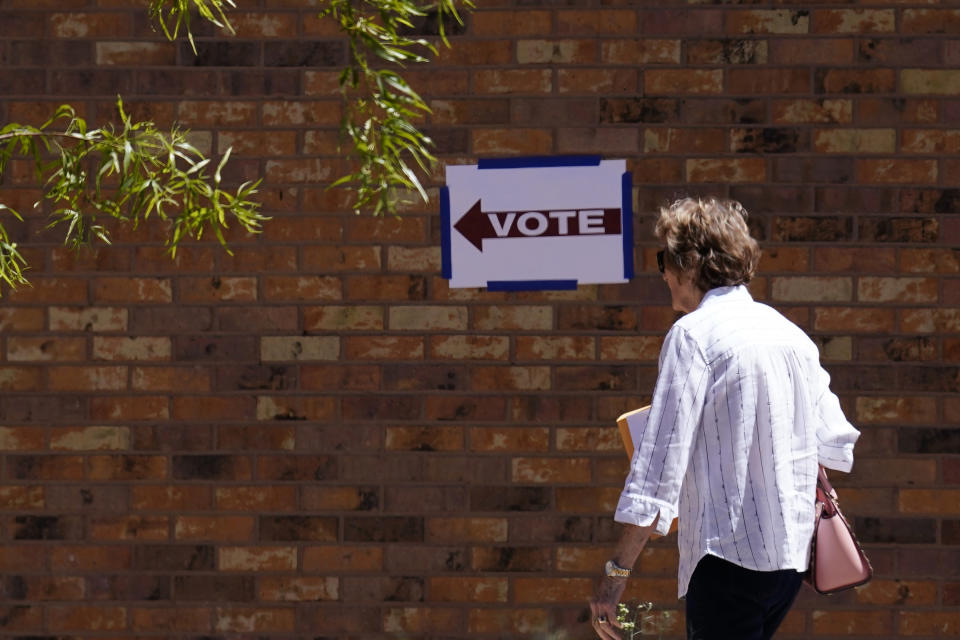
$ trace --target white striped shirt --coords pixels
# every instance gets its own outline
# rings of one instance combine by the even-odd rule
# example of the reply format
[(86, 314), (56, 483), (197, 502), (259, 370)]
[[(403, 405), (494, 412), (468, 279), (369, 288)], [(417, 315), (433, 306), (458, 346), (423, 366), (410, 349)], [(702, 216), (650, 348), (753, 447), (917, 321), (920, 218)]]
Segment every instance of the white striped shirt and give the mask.
[(648, 527), (659, 511), (658, 533), (666, 535), (674, 518), (679, 517), (679, 558), (678, 596), (685, 596), (692, 571), (704, 555), (711, 554), (751, 570), (807, 569), (814, 522), (814, 496), (818, 465), (849, 472), (853, 463), (853, 446), (860, 433), (844, 418), (838, 399), (828, 388), (829, 376), (820, 365), (818, 349), (805, 333), (769, 306), (754, 302), (745, 286), (715, 288), (707, 292), (697, 309), (679, 319), (668, 332), (660, 354), (659, 373), (645, 430), (635, 444), (636, 449), (614, 519), (618, 521)]

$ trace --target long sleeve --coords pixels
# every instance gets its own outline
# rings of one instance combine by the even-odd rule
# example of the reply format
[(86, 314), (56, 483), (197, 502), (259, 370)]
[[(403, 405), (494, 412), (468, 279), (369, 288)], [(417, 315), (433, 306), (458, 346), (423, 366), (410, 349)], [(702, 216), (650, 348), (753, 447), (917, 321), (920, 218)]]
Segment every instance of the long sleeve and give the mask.
[(642, 526), (650, 525), (659, 513), (660, 517), (656, 527), (657, 534), (666, 535), (677, 513), (680, 491), (690, 458), (690, 453), (701, 419), (709, 376), (705, 357), (698, 346), (683, 328), (675, 326), (667, 335), (660, 356), (660, 367), (646, 427), (637, 442), (629, 474), (619, 501), (615, 517), (616, 521)]
[(815, 408), (816, 430), (819, 463), (828, 468), (848, 472), (852, 469), (854, 445), (860, 434), (846, 418), (843, 413), (838, 398), (829, 388), (830, 375), (821, 367), (817, 367), (815, 391), (816, 395)]

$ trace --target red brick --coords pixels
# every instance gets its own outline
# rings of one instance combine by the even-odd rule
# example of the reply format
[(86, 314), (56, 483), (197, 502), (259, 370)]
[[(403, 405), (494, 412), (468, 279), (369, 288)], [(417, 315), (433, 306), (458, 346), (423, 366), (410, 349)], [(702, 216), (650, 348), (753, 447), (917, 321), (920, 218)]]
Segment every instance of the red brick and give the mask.
[(627, 35), (635, 33), (637, 28), (637, 13), (632, 10), (558, 10), (555, 15), (557, 33), (565, 35), (597, 35), (601, 34), (610, 35)]
[(251, 541), (255, 526), (255, 521), (254, 517), (236, 516), (180, 516), (175, 519), (174, 536), (176, 540), (207, 540), (236, 542)]
[(119, 391), (127, 389), (128, 368), (123, 366), (105, 366), (91, 367), (69, 366), (55, 366), (48, 369), (48, 382), (50, 389), (61, 391)]
[(819, 331), (838, 332), (892, 332), (894, 325), (894, 312), (879, 308), (853, 307), (819, 307), (814, 310), (814, 328)]
[(164, 420), (169, 418), (168, 397), (146, 396), (137, 397), (98, 397), (90, 399), (90, 417), (96, 420), (115, 420), (119, 421), (140, 420)]
[(164, 541), (169, 539), (170, 518), (166, 516), (139, 516), (132, 515), (119, 517), (105, 517), (91, 518), (89, 525), (89, 534), (91, 539), (109, 541)]
[(202, 486), (150, 485), (136, 485), (131, 488), (131, 496), (130, 500), (131, 508), (136, 511), (166, 511), (177, 512), (209, 509), (211, 505), (211, 488)]
[(471, 132), (471, 145), (474, 152), (480, 154), (499, 154), (512, 155), (516, 154), (535, 155), (542, 155), (551, 152), (553, 148), (553, 136), (551, 131), (544, 129), (482, 129)]
[(215, 630), (221, 632), (260, 632), (292, 632), (295, 627), (294, 609), (290, 608), (252, 607), (230, 606), (217, 608), (214, 626)]
[(739, 159), (686, 159), (686, 170), (688, 182), (763, 182), (766, 178), (766, 164), (764, 158), (743, 158)]
[[(51, 32), (54, 37), (65, 38), (95, 38), (99, 37), (112, 38), (128, 36), (132, 36), (132, 23), (130, 14), (117, 12), (89, 13), (77, 12), (69, 13), (55, 13), (50, 15), (49, 20)], [(36, 7), (37, 3), (32, 3), (31, 7)]]
[(960, 614), (953, 611), (900, 611), (898, 619), (898, 633), (904, 636), (947, 636), (956, 635), (960, 630)]
[(896, 15), (894, 9), (838, 9), (836, 10), (818, 10), (813, 13), (813, 32), (820, 33), (890, 33), (896, 30)]
[(101, 456), (88, 457), (88, 476), (91, 480), (106, 481), (164, 480), (168, 474), (168, 459), (164, 456), (126, 455)]
[(806, 94), (811, 93), (810, 75), (807, 69), (796, 69), (792, 68), (776, 69), (737, 68), (729, 70), (727, 77), (727, 92), (734, 95), (793, 94)]
[(473, 14), (471, 22), (473, 36), (492, 36), (497, 37), (535, 35), (551, 32), (551, 13), (543, 10), (513, 10), (511, 11), (478, 11)]
[(160, 303), (172, 301), (172, 285), (170, 279), (156, 278), (99, 278), (93, 281), (92, 294), (96, 303), (127, 302), (156, 302)]
[(508, 582), (506, 578), (492, 577), (472, 577), (460, 576), (458, 577), (434, 577), (430, 579), (427, 585), (433, 595), (433, 600), (441, 602), (507, 602)]
[(130, 625), (133, 630), (147, 632), (164, 631), (171, 634), (196, 633), (210, 632), (210, 610), (205, 607), (172, 606), (162, 607), (138, 608), (131, 608), (131, 621)]
[(801, 34), (809, 32), (809, 14), (805, 11), (792, 11), (787, 9), (765, 10), (740, 10), (728, 12), (725, 19), (727, 33), (736, 34), (767, 33), (790, 34)]
[(114, 606), (58, 605), (49, 607), (47, 625), (50, 630), (55, 632), (66, 631), (94, 631), (107, 632), (121, 630), (127, 628), (128, 615), (127, 608)]
[(935, 184), (937, 180), (937, 163), (933, 160), (909, 159), (864, 159), (857, 162), (857, 171), (860, 181), (867, 183), (896, 183)]
[(556, 578), (518, 578), (513, 582), (514, 594), (513, 601), (520, 604), (529, 603), (579, 603), (583, 598), (582, 593), (589, 593), (593, 586), (593, 580), (589, 578)]

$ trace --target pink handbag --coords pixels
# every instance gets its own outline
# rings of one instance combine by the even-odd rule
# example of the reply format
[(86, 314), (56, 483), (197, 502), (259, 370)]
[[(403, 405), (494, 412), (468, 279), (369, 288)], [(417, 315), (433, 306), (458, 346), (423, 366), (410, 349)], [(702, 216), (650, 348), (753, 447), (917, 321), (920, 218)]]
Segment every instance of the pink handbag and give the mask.
[(810, 566), (806, 580), (820, 594), (831, 594), (861, 585), (870, 580), (872, 576), (872, 568), (869, 561), (863, 552), (850, 527), (839, 508), (836, 493), (826, 476), (824, 468), (820, 465), (816, 494), (816, 522), (812, 542)]

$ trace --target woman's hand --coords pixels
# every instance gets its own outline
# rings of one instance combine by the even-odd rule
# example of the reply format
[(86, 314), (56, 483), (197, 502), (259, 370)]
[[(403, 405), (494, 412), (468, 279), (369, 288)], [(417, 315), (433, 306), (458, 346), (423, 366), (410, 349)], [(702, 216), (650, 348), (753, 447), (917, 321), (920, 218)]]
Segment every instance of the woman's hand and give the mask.
[(598, 581), (593, 598), (590, 601), (591, 623), (599, 638), (609, 640), (620, 640), (621, 636), (618, 632), (621, 626), (617, 619), (617, 608), (628, 579), (604, 576)]

